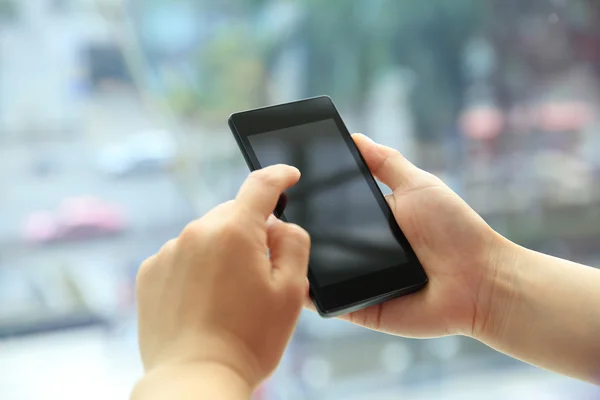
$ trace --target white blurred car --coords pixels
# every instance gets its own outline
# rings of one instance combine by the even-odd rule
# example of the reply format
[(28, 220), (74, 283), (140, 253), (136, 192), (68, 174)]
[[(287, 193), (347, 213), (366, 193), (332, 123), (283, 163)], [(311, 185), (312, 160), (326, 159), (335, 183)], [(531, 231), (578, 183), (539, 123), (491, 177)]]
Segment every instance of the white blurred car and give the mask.
[(113, 176), (124, 176), (130, 174), (149, 172), (163, 171), (173, 166), (175, 162), (177, 153), (177, 147), (175, 142), (169, 133), (164, 131), (155, 131), (136, 134), (126, 137), (122, 142), (109, 145), (100, 150), (96, 162), (97, 168), (104, 173)]

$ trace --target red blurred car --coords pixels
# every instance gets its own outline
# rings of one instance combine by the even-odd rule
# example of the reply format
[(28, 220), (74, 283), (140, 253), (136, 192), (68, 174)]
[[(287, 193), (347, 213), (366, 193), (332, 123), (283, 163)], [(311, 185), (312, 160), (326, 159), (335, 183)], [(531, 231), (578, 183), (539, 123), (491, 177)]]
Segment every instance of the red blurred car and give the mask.
[(119, 206), (91, 196), (65, 199), (55, 211), (40, 211), (32, 213), (25, 222), (23, 230), (23, 236), (26, 241), (33, 243), (47, 243), (57, 241), (83, 239), (92, 237), (107, 236), (120, 233), (125, 229), (126, 223), (123, 210)]

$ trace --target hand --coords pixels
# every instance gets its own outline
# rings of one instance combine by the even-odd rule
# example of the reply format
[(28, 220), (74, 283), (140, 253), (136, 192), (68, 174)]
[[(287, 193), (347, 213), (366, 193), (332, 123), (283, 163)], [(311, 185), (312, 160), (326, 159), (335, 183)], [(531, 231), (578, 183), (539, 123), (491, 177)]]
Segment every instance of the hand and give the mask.
[(137, 291), (139, 318), (139, 340), (142, 359), (147, 374), (156, 377), (155, 371), (166, 370), (165, 376), (180, 374), (182, 367), (189, 366), (194, 370), (207, 370), (206, 366), (214, 366), (213, 371), (227, 369), (242, 379), (250, 388), (254, 388), (276, 368), (296, 324), (308, 286), (306, 278), (310, 243), (308, 234), (298, 226), (282, 222), (271, 215), (281, 194), (299, 180), (299, 170), (292, 167), (277, 165), (252, 173), (243, 185), (235, 200), (219, 206), (200, 219), (188, 225), (177, 239), (171, 240), (156, 254), (143, 263), (137, 278)]
[(372, 329), (408, 337), (436, 337), (453, 334), (476, 335), (479, 329), (483, 329), (490, 307), (493, 277), (496, 272), (495, 260), (503, 239), (496, 233), (456, 194), (438, 178), (416, 167), (395, 150), (375, 143), (363, 135), (353, 135), (355, 142), (374, 176), (394, 191), (386, 198), (399, 224), (428, 274), (429, 282), (425, 289), (417, 293), (349, 314), (341, 318)]

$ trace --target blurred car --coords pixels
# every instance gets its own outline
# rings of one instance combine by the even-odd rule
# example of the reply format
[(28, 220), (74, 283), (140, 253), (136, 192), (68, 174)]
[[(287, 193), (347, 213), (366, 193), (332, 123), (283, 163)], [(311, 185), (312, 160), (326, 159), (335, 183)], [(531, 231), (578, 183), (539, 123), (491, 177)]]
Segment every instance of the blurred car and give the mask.
[(126, 223), (123, 211), (118, 206), (97, 198), (88, 196), (65, 199), (56, 211), (38, 211), (30, 214), (25, 223), (23, 230), (23, 238), (30, 243), (46, 243), (64, 240), (72, 240), (117, 234), (125, 229)]
[(177, 153), (176, 144), (168, 132), (159, 131), (135, 134), (126, 138), (122, 142), (112, 144), (107, 146), (100, 151), (97, 160), (97, 168), (102, 172), (111, 176), (123, 176), (131, 174), (147, 172), (154, 172), (168, 169), (174, 165)]

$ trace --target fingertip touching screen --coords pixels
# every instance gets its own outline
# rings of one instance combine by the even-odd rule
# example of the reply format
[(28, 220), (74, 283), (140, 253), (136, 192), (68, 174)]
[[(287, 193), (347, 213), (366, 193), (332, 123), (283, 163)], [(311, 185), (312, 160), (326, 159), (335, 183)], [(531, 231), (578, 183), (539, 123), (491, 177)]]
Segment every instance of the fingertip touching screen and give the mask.
[(324, 120), (248, 136), (249, 143), (262, 167), (281, 163), (297, 167), (302, 173), (299, 183), (286, 193), (285, 220), (301, 226), (310, 233), (312, 241), (310, 267), (320, 287), (332, 285), (387, 269), (407, 262), (407, 256), (370, 186), (359, 164), (350, 150), (334, 119)]

